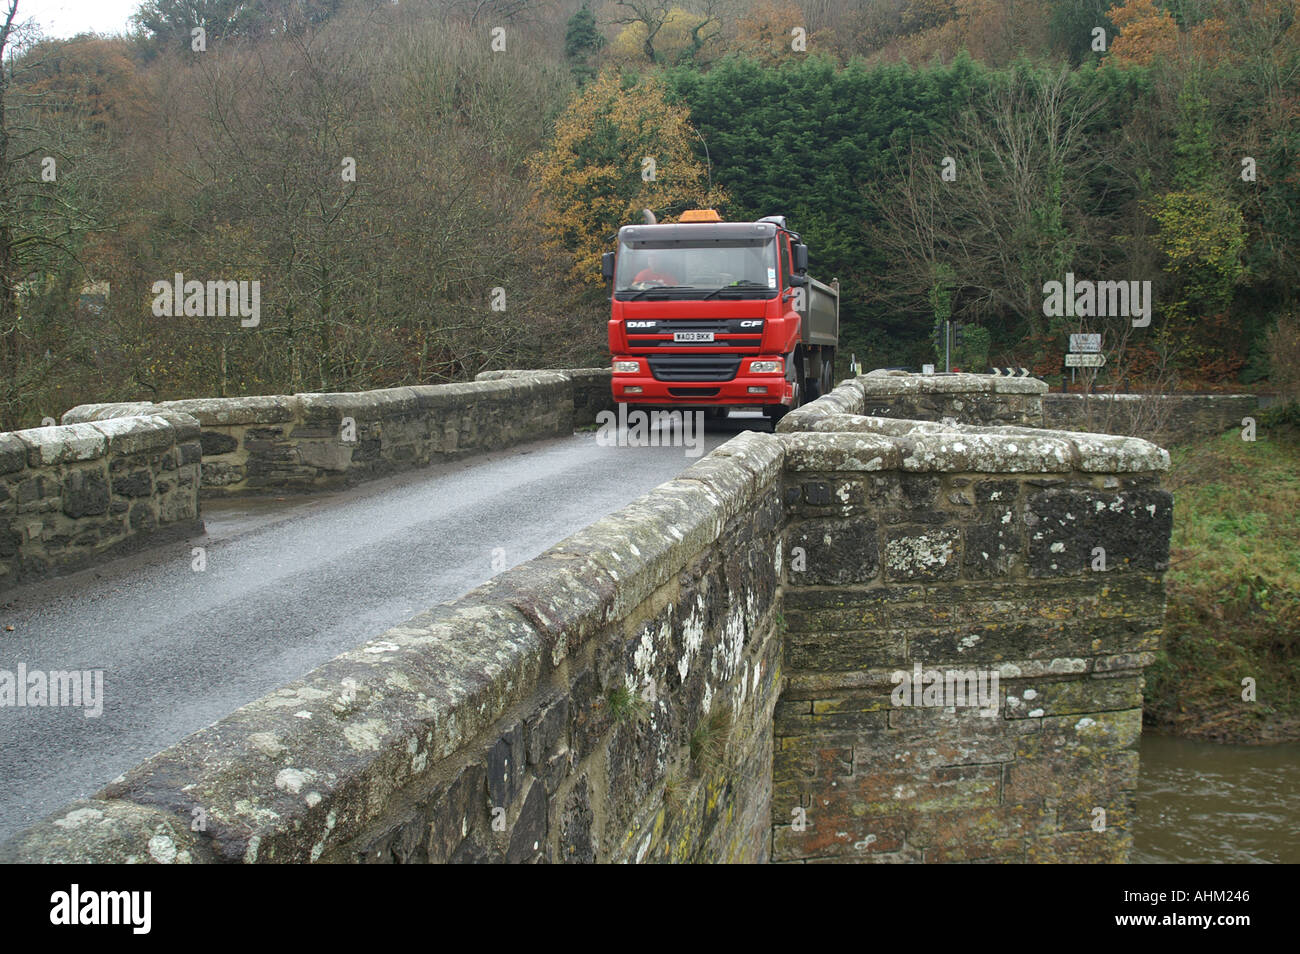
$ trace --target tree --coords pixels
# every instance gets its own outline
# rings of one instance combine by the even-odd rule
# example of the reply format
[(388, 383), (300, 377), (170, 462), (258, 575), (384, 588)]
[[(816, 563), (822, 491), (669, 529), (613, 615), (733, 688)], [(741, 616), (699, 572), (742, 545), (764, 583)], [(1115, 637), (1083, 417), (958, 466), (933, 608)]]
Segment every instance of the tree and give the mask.
[(584, 5), (570, 17), (566, 25), (565, 48), (565, 56), (572, 60), (598, 52), (604, 45), (604, 37), (598, 32), (595, 15), (588, 6)]
[(696, 60), (704, 48), (720, 37), (722, 24), (721, 9), (723, 0), (701, 0), (699, 11), (689, 10), (668, 0), (614, 0), (619, 11), (612, 22), (626, 25), (614, 42), (616, 51), (626, 58), (639, 48), (638, 59), (645, 63), (686, 63)]
[[(130, 374), (111, 383), (123, 398), (355, 389), (461, 379), (487, 367), (540, 362), (550, 335), (554, 360), (588, 362), (593, 334), (581, 329), (571, 291), (560, 282), (556, 265), (538, 246), (527, 166), (572, 86), (562, 63), (493, 53), (485, 29), (386, 6), (371, 10), (356, 9), (311, 29), (255, 39), (235, 38), (204, 54), (160, 52), (148, 71), (161, 128), (124, 139), (140, 212), (116, 234), (99, 259), (114, 269), (113, 333), (102, 344)], [(237, 319), (149, 314), (150, 284), (179, 270), (196, 279), (259, 280), (262, 289), (260, 325), (245, 329)], [(578, 327), (556, 332), (560, 315)]]
[(76, 114), (92, 122), (97, 131), (104, 131), (111, 125), (126, 118), (126, 111), (137, 113), (146, 106), (140, 95), (136, 66), (125, 41), (88, 34), (65, 40), (41, 40), (23, 52), (21, 73), (16, 77), (16, 82), (26, 96), (40, 103), (42, 110), (48, 113)]
[(765, 63), (772, 64), (787, 60), (796, 55), (792, 47), (792, 30), (796, 27), (806, 27), (801, 9), (789, 0), (762, 0), (752, 7), (736, 23), (736, 49)]
[(1300, 315), (1289, 313), (1280, 316), (1276, 324), (1268, 333), (1267, 340), (1271, 371), (1270, 380), (1286, 403), (1300, 403)]
[(1110, 44), (1109, 61), (1118, 66), (1148, 66), (1165, 59), (1183, 68), (1195, 64), (1218, 64), (1228, 47), (1228, 33), (1226, 23), (1218, 17), (1192, 17), (1186, 8), (1178, 8), (1182, 14), (1182, 22), (1167, 9), (1157, 6), (1154, 0), (1129, 0), (1109, 11), (1109, 17), (1120, 33)]
[(957, 14), (957, 0), (908, 0), (903, 6), (901, 29), (906, 34), (918, 33), (940, 27), (954, 18)]
[(854, 5), (837, 0), (804, 0), (800, 5), (806, 17), (810, 40), (809, 49), (833, 54), (841, 64), (856, 55), (869, 55), (879, 50), (901, 35), (902, 7), (901, 1)]
[(1209, 101), (1201, 92), (1198, 73), (1194, 72), (1187, 77), (1180, 95), (1174, 149), (1174, 187), (1186, 191), (1215, 189), (1217, 171), (1211, 143), (1212, 126), (1209, 114)]
[(75, 310), (85, 282), (96, 279), (84, 262), (87, 245), (108, 228), (109, 192), (121, 177), (106, 124), (135, 99), (130, 65), (115, 54), (115, 43), (90, 37), (66, 42), (30, 43), (17, 20), (18, 2), (12, 0), (0, 12), (0, 59), (5, 62), (0, 74), (0, 428), (11, 428), (21, 420), (39, 419), (59, 410), (37, 404), (40, 388), (54, 370), (49, 346), (74, 341), (81, 333)]
[(685, 107), (669, 104), (663, 83), (652, 74), (626, 79), (608, 69), (578, 95), (557, 121), (552, 143), (535, 161), (542, 204), (540, 226), (551, 244), (573, 255), (572, 279), (589, 284), (600, 283), (600, 254), (610, 250), (618, 227), (639, 219), (642, 207), (662, 215), (671, 215), (693, 206), (716, 206), (725, 200), (724, 192), (708, 187), (706, 170), (693, 154), (697, 135)]
[[(1152, 201), (1148, 207), (1157, 225), (1156, 241), (1165, 258), (1165, 271), (1172, 283), (1163, 308), (1165, 318), (1163, 330), (1181, 363), (1203, 373), (1220, 374), (1240, 368), (1240, 339), (1223, 336), (1222, 317), (1230, 303), (1236, 283), (1242, 275), (1241, 255), (1245, 242), (1243, 218), (1239, 210), (1225, 200), (1207, 192), (1171, 191)], [(1226, 365), (1221, 362), (1232, 355)]]
[(948, 330), (947, 325), (952, 315), (952, 296), (955, 273), (947, 263), (937, 262), (932, 267), (933, 279), (928, 295), (930, 305), (933, 316), (933, 334), (936, 361), (942, 366), (948, 357)]
[(597, 28), (595, 15), (586, 4), (572, 15), (566, 25), (565, 44), (565, 56), (570, 61), (573, 74), (580, 84), (587, 82), (595, 76), (596, 72), (591, 60), (604, 47), (605, 39)]
[[(11, 83), (10, 71), (2, 66), (16, 32), (17, 0), (9, 0), (7, 7), (0, 10), (4, 20), (0, 30), (0, 350), (0, 372), (7, 383), (17, 379), (19, 356), (19, 314), (16, 287), (23, 275), (15, 244), (17, 193), (10, 147), (9, 118), (5, 109)], [(0, 408), (0, 425), (9, 430), (13, 412), (10, 405), (17, 395), (4, 394), (6, 407)]]
[[(1114, 147), (1094, 134), (1104, 94), (1065, 70), (1048, 72), (1019, 68), (958, 119), (952, 132), (913, 145), (901, 177), (879, 183), (870, 192), (882, 210), (882, 222), (871, 230), (871, 242), (880, 244), (890, 265), (882, 283), (896, 308), (914, 308), (918, 299), (932, 295), (938, 268), (950, 269), (946, 282), (955, 289), (951, 316), (996, 328), (1003, 346), (1027, 339), (1034, 341), (1041, 359), (1049, 338), (1063, 333), (1043, 316), (1043, 283), (1063, 279), (1066, 270), (1095, 271), (1099, 255), (1095, 223), (1112, 198), (1096, 186), (1113, 175)], [(941, 176), (941, 160), (951, 157), (954, 180)]]
[(1108, 39), (1113, 37), (1113, 27), (1106, 13), (1115, 0), (1051, 0), (1050, 36), (1053, 46), (1067, 56), (1070, 63), (1076, 66), (1088, 59), (1096, 59), (1097, 53), (1093, 48), (1094, 30), (1099, 27), (1105, 30)]
[(258, 37), (295, 32), (323, 23), (338, 11), (342, 0), (145, 0), (133, 18), (137, 25), (156, 41), (159, 47), (173, 51), (190, 50), (195, 28), (203, 28), (205, 46), (209, 47), (222, 40), (238, 37)]
[(1174, 149), (1173, 189), (1157, 197), (1146, 206), (1157, 225), (1154, 241), (1162, 254), (1169, 287), (1166, 293), (1164, 333), (1182, 364), (1206, 373), (1236, 371), (1242, 362), (1239, 338), (1206, 332), (1221, 325), (1243, 270), (1241, 259), (1246, 240), (1243, 214), (1227, 197), (1227, 188), (1212, 148), (1212, 126), (1208, 113), (1209, 102), (1201, 92), (1200, 75), (1194, 71), (1186, 79), (1179, 98)]
[(1169, 12), (1156, 6), (1154, 0), (1128, 0), (1124, 4), (1113, 8), (1108, 15), (1120, 34), (1111, 41), (1108, 60), (1118, 66), (1150, 66), (1159, 59), (1172, 56), (1177, 49), (1178, 25)]
[(958, 56), (952, 64), (924, 70), (897, 64), (874, 68), (857, 59), (841, 70), (830, 57), (814, 53), (777, 68), (765, 68), (751, 59), (725, 58), (706, 73), (682, 67), (665, 74), (677, 95), (690, 106), (692, 119), (707, 142), (715, 180), (725, 184), (731, 196), (730, 215), (739, 220), (783, 213), (809, 244), (812, 274), (841, 279), (841, 351), (852, 349), (872, 362), (890, 365), (928, 361), (930, 316), (924, 304), (925, 285), (905, 303), (892, 293), (889, 277), (896, 255), (876, 241), (871, 229), (881, 222), (885, 209), (898, 205), (897, 181), (909, 141), (936, 136), (987, 82), (989, 74), (967, 57)]

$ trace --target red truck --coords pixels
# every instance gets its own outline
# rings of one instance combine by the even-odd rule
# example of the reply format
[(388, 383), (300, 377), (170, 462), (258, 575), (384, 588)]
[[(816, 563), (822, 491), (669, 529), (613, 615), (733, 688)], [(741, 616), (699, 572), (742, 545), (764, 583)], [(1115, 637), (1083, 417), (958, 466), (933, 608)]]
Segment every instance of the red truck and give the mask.
[(724, 222), (715, 210), (689, 210), (678, 223), (658, 224), (647, 211), (647, 224), (626, 226), (619, 230), (617, 251), (605, 253), (601, 267), (606, 281), (613, 281), (608, 337), (613, 365), (612, 390), (616, 402), (645, 407), (702, 408), (720, 416), (730, 408), (759, 407), (772, 420), (833, 388), (839, 317), (839, 281), (826, 285), (807, 275), (808, 248), (779, 215), (752, 222)]

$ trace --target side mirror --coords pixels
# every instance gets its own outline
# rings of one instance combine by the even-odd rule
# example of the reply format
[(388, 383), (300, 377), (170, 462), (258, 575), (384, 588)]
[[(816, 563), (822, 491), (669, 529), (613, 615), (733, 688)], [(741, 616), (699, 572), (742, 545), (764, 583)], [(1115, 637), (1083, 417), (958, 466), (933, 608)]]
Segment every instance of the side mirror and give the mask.
[(793, 252), (794, 263), (793, 271), (801, 274), (807, 271), (808, 267), (808, 245), (801, 243), (794, 245)]
[(800, 287), (809, 285), (807, 276), (799, 274), (792, 274), (789, 278), (789, 285), (793, 287)]
[(615, 264), (615, 252), (607, 252), (602, 254), (602, 273), (603, 279), (607, 282), (612, 281), (614, 276)]

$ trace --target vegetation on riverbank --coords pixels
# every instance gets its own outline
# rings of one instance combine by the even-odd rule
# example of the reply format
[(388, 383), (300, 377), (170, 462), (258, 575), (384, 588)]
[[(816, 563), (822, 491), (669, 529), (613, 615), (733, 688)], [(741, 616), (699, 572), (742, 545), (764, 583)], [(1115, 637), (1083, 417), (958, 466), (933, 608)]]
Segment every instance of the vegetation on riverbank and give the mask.
[[(1245, 441), (1238, 430), (1173, 449), (1168, 485), (1175, 494), (1175, 520), (1167, 585), (1168, 603), (1162, 649), (1148, 673), (1145, 708), (1147, 723), (1184, 736), (1212, 741), (1269, 743), (1300, 739), (1300, 405), (1261, 414), (1255, 442)], [(1243, 700), (1245, 679), (1254, 679), (1256, 701)]]

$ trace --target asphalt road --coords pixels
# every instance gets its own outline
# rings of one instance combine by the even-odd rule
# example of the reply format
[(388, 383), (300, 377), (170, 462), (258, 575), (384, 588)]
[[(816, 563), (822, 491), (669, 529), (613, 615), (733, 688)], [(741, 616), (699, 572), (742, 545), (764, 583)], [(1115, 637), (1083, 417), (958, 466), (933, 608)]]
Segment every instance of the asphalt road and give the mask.
[[(504, 569), (530, 559), (584, 526), (670, 479), (695, 460), (683, 447), (601, 447), (591, 431), (379, 480), (351, 490), (315, 496), (204, 503), (205, 535), (46, 583), (0, 594), (0, 670), (103, 670), (103, 715), (91, 719), (76, 707), (0, 708), (0, 841), (76, 798), (90, 795), (133, 765), (234, 710), (436, 603), (459, 596)], [(744, 416), (708, 425), (705, 453), (745, 428), (769, 429), (761, 418)], [(206, 568), (195, 570), (192, 547), (203, 547)]]

